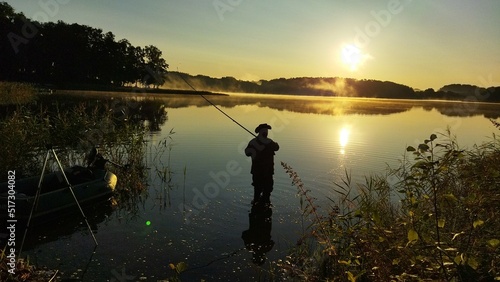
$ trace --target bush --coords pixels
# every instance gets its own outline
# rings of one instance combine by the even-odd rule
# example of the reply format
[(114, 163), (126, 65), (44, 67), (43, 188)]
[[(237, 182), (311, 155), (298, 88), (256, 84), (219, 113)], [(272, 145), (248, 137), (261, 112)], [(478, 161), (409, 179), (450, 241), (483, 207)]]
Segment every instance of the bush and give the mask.
[(281, 163), (298, 188), (304, 213), (312, 221), (308, 231), (292, 250), (286, 261), (279, 264), (286, 277), (309, 281), (329, 280), (342, 281), (491, 281), (500, 278), (500, 209), (500, 142), (496, 139), (470, 150), (461, 150), (454, 139), (445, 134), (442, 142), (438, 140), (438, 136), (433, 134), (416, 148), (409, 146), (406, 151), (414, 158), (405, 158), (397, 169), (389, 169), (387, 175), (367, 177), (364, 184), (353, 187), (348, 174), (342, 184), (334, 184), (340, 198), (332, 201), (332, 206), (327, 215), (321, 216), (311, 196), (291, 167)]

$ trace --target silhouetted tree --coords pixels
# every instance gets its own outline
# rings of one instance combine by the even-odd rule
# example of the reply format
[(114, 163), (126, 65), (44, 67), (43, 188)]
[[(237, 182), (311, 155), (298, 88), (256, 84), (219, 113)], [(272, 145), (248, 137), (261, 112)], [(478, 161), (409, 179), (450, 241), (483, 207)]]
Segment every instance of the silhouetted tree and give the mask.
[(165, 83), (166, 79), (165, 80), (165, 75), (167, 71), (168, 65), (162, 57), (162, 53), (156, 46), (150, 45), (145, 47), (144, 51), (145, 63), (145, 69), (143, 79), (143, 83), (148, 86), (153, 84), (157, 88)]
[(0, 40), (0, 80), (9, 80), (42, 83), (53, 83), (61, 86), (90, 84), (97, 85), (120, 86), (142, 82), (146, 85), (153, 85), (157, 87), (163, 84), (165, 75), (168, 65), (162, 57), (162, 53), (157, 47), (150, 45), (144, 48), (134, 46), (126, 39), (116, 41), (115, 36), (112, 32), (103, 33), (102, 29), (76, 24), (68, 24), (61, 21), (44, 23), (32, 22), (21, 13), (16, 13), (12, 7), (4, 2), (0, 2), (0, 37), (8, 40)]

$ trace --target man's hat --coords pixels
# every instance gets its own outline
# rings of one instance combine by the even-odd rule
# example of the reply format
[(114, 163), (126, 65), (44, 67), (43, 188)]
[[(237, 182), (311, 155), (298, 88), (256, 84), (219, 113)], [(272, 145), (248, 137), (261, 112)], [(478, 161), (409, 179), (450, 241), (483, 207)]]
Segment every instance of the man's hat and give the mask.
[(271, 129), (272, 129), (271, 126), (266, 123), (262, 123), (264, 124), (260, 124), (255, 130), (255, 133), (259, 133), (260, 130), (264, 128)]

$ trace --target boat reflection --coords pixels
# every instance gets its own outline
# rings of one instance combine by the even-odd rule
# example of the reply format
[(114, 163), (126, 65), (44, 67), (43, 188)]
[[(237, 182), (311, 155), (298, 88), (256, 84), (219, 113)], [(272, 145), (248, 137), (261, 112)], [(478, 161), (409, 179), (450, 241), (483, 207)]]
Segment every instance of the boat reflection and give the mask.
[[(16, 238), (16, 246), (21, 246), (23, 235), (26, 231), (26, 236), (22, 251), (29, 251), (34, 249), (38, 246), (57, 241), (61, 238), (68, 237), (78, 233), (89, 233), (84, 218), (76, 207), (68, 210), (63, 214), (56, 215), (52, 214), (50, 218), (46, 217), (36, 218), (31, 222), (29, 227), (26, 226), (26, 221), (18, 221), (16, 224), (16, 231), (20, 233)], [(81, 206), (93, 232), (96, 233), (99, 225), (106, 221), (110, 216), (114, 209), (111, 201), (98, 202), (94, 202), (90, 205)], [(1, 234), (0, 239), (0, 247), (6, 245), (6, 238), (5, 234)]]
[(249, 215), (249, 226), (248, 230), (243, 231), (242, 236), (246, 249), (252, 253), (252, 262), (257, 265), (262, 265), (266, 260), (266, 253), (272, 250), (274, 243), (271, 236), (272, 224), (272, 208), (268, 205), (263, 205), (259, 204), (253, 206)]

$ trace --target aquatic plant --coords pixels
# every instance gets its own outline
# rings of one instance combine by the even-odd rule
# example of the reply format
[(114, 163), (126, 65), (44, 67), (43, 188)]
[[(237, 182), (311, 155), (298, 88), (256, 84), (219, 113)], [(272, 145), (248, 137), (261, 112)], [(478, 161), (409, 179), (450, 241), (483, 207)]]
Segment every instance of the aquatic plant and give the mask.
[(489, 119), (492, 124), (497, 128), (500, 129), (500, 123), (492, 119)]
[(15, 270), (13, 274), (9, 272), (10, 268), (9, 264), (11, 261), (6, 254), (6, 248), (5, 246), (0, 255), (0, 281), (8, 281), (17, 282), (30, 281), (34, 282), (41, 281), (39, 282), (51, 281), (55, 280), (60, 271), (56, 270), (38, 269), (30, 263), (29, 257), (25, 258), (15, 258)]
[[(43, 161), (39, 155), (41, 148), (44, 148), (44, 141), (49, 133), (48, 128), (43, 126), (45, 122), (44, 118), (31, 115), (31, 111), (25, 107), (22, 107), (10, 116), (0, 122), (0, 134), (2, 137), (2, 150), (0, 150), (0, 171), (16, 170), (16, 175), (30, 175), (30, 171), (41, 171), (41, 165)], [(5, 181), (5, 179), (0, 179), (0, 181)]]
[[(119, 179), (113, 203), (118, 206), (117, 212), (118, 216), (125, 214), (128, 218), (136, 216), (145, 200), (148, 189), (147, 168), (145, 157), (151, 131), (150, 125), (158, 126), (166, 120), (166, 111), (161, 110), (161, 103), (147, 103), (147, 109), (143, 109), (141, 102), (131, 102), (126, 99), (116, 98), (111, 99), (101, 98), (84, 98), (67, 95), (52, 95), (43, 98), (38, 105), (34, 104), (19, 106), (0, 121), (0, 132), (4, 137), (4, 146), (0, 153), (0, 171), (15, 170), (18, 177), (40, 175), (46, 151), (45, 144), (53, 144), (56, 152), (64, 167), (69, 167), (75, 165), (87, 166), (86, 157), (95, 146), (105, 159), (110, 160), (105, 167), (116, 174)], [(150, 112), (146, 117), (141, 114), (143, 110), (149, 111), (155, 107), (159, 109), (153, 117)], [(57, 170), (55, 163), (50, 159), (48, 170)], [(153, 118), (158, 122), (152, 123), (146, 122), (148, 118)]]
[[(162, 139), (158, 142), (151, 142), (148, 149), (153, 155), (152, 162), (154, 172), (153, 177), (158, 177), (160, 184), (159, 189), (156, 189), (157, 194), (157, 198), (160, 203), (160, 209), (172, 206), (171, 205), (170, 191), (175, 187), (172, 182), (174, 173), (171, 168), (171, 153), (173, 146), (172, 141), (172, 137), (175, 133), (172, 128), (164, 139)], [(185, 170), (184, 175), (185, 177)]]
[(459, 147), (456, 139), (448, 132), (440, 136), (433, 134), (416, 147), (409, 146), (405, 157), (398, 168), (389, 168), (386, 175), (377, 175), (364, 178), (366, 183), (353, 185), (348, 173), (342, 183), (335, 184), (335, 190), (339, 195), (338, 199), (330, 199), (332, 205), (327, 211), (329, 216), (316, 216), (320, 211), (297, 174), (289, 165), (282, 164), (291, 177), (301, 196), (309, 203), (301, 206), (311, 222), (308, 230), (279, 266), (286, 278), (307, 281), (329, 280), (342, 281), (420, 281), (424, 280), (455, 281), (478, 281), (500, 279), (500, 239), (498, 235), (500, 228), (500, 180), (500, 143), (495, 137), (491, 142), (466, 150)]

